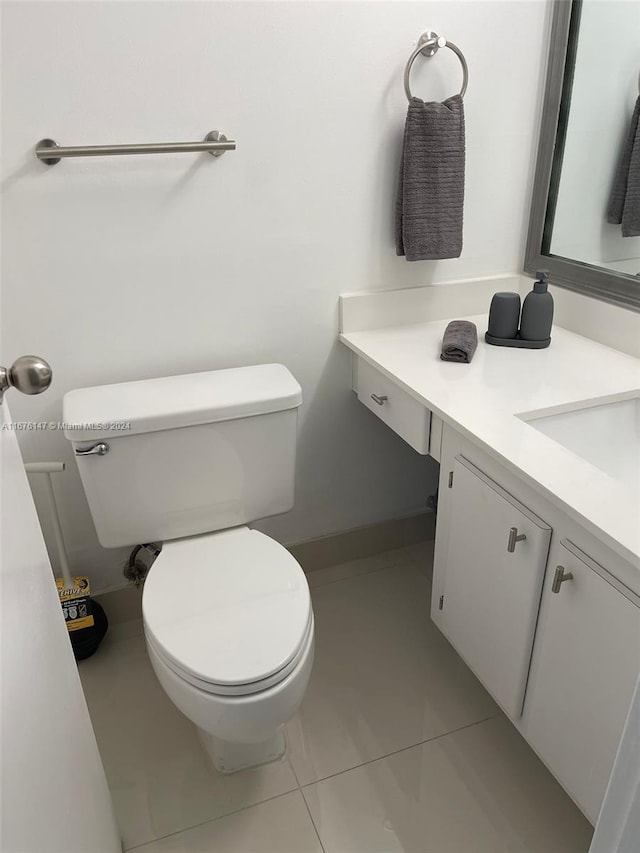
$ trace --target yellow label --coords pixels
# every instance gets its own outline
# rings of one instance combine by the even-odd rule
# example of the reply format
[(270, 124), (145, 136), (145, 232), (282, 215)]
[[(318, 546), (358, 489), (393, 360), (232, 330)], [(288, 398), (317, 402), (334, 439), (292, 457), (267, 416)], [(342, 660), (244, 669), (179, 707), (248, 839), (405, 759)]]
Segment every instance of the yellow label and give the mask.
[(73, 586), (65, 588), (63, 578), (56, 578), (56, 584), (61, 602), (73, 598), (90, 596), (90, 585), (88, 577), (84, 576), (76, 576), (72, 578)]
[(93, 615), (88, 615), (88, 616), (74, 620), (67, 621), (67, 627), (70, 632), (84, 628), (90, 627), (94, 625), (94, 619)]
[(68, 631), (72, 631), (94, 626), (90, 596), (90, 586), (88, 576), (74, 576), (72, 587), (65, 587), (63, 578), (56, 578), (56, 585)]

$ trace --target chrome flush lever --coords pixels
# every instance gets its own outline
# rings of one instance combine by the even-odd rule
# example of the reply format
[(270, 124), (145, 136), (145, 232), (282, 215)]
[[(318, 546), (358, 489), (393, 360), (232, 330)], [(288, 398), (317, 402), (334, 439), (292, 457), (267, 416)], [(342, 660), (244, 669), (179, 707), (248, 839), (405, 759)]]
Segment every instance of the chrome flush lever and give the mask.
[(515, 547), (517, 542), (526, 540), (526, 534), (518, 534), (518, 529), (515, 527), (511, 527), (510, 529), (508, 541), (507, 550), (510, 554), (515, 552)]
[(374, 393), (371, 394), (371, 399), (373, 399), (377, 404), (382, 406), (388, 399), (388, 396), (384, 395), (380, 396)]
[(90, 455), (98, 455), (102, 456), (109, 452), (109, 444), (102, 442), (93, 445), (87, 448), (74, 448), (75, 455), (82, 457)]

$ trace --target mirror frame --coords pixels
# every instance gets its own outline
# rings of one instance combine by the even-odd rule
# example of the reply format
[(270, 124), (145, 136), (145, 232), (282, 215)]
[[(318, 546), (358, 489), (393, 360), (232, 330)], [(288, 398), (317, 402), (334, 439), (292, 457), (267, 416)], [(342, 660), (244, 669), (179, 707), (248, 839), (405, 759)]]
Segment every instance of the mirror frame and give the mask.
[(572, 259), (543, 253), (543, 249), (550, 244), (556, 200), (559, 186), (577, 47), (577, 37), (583, 0), (554, 0), (554, 5), (546, 83), (524, 266), (524, 271), (532, 276), (539, 269), (548, 269), (551, 283), (588, 296), (640, 312), (640, 277), (630, 276)]

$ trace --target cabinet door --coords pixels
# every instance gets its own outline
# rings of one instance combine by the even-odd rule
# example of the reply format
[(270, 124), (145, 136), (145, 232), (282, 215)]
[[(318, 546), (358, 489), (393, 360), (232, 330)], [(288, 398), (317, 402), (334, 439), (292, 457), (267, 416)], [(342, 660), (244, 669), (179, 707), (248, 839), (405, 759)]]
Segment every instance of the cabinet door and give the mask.
[(449, 640), (506, 712), (515, 718), (521, 713), (551, 533), (551, 528), (486, 476), (463, 457), (455, 457), (452, 482), (451, 513), (444, 594), (441, 604), (443, 612), (442, 628)]
[[(559, 780), (593, 822), (597, 819), (640, 667), (640, 611), (637, 598), (568, 540), (553, 547), (540, 617), (524, 713), (524, 734)], [(558, 595), (551, 592), (557, 566), (574, 576), (560, 584)]]

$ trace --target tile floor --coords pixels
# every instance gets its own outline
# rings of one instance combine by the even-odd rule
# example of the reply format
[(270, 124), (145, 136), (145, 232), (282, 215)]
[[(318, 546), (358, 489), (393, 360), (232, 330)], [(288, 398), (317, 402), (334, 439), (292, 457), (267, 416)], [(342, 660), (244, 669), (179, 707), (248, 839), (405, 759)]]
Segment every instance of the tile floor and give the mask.
[(283, 761), (230, 776), (219, 776), (207, 763), (192, 725), (174, 708), (158, 684), (148, 661), (139, 622), (114, 627), (98, 653), (79, 667), (126, 851), (134, 848), (145, 853), (393, 853), (587, 853), (593, 829), (525, 743), (429, 619), (430, 575), (433, 543), (422, 544), (316, 571), (310, 575), (316, 624), (316, 656), (312, 678), (300, 713), (287, 727), (288, 752)]

